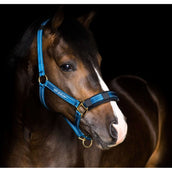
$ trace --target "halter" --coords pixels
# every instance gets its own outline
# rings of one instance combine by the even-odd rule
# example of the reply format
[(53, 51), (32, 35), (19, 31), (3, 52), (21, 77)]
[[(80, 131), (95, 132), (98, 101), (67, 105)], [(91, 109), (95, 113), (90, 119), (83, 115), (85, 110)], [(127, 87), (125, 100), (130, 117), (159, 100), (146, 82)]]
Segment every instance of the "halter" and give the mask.
[[(43, 58), (42, 45), (42, 40), (43, 28), (49, 20), (46, 20), (46, 21), (42, 23), (40, 28), (37, 32), (37, 45), (38, 61), (39, 79), (38, 77), (39, 87), (39, 95), (41, 103), (43, 104), (45, 108), (49, 109), (45, 102), (44, 91), (45, 93), (45, 87), (47, 88), (59, 97), (71, 105), (75, 107), (76, 110), (75, 115), (75, 122), (74, 124), (65, 117), (64, 118), (66, 121), (70, 126), (78, 137), (78, 139), (82, 140), (82, 143), (85, 148), (88, 148), (92, 146), (92, 138), (88, 136), (84, 136), (86, 135), (81, 131), (79, 127), (81, 118), (86, 114), (86, 112), (99, 105), (110, 101), (117, 101), (119, 100), (115, 92), (111, 91), (107, 91), (100, 93), (97, 94), (83, 101), (80, 101), (72, 97), (60, 89), (51, 82), (48, 79), (48, 78), (45, 73)], [(86, 140), (90, 140), (90, 144), (86, 146), (85, 142)]]

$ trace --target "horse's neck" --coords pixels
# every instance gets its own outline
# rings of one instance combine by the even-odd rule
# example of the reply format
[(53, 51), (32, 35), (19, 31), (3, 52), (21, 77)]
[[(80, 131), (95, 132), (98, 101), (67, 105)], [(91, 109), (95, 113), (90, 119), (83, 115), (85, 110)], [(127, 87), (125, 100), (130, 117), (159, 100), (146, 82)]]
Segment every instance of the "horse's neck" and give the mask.
[[(39, 99), (34, 97), (30, 96), (22, 103), (23, 108), (19, 108), (24, 110), (19, 114), (17, 120), (19, 121), (16, 133), (18, 134), (17, 138), (20, 138), (16, 141), (12, 143), (17, 146), (14, 146), (13, 154), (15, 159), (11, 159), (13, 166), (19, 166), (32, 167), (36, 166), (45, 167), (70, 167), (75, 166), (80, 167), (87, 166), (89, 167), (94, 166), (94, 167), (99, 165), (99, 163), (101, 152), (94, 144), (92, 149), (86, 150), (85, 151), (81, 143), (77, 138), (73, 131), (64, 119), (62, 115), (55, 113), (49, 111), (40, 104)], [(17, 155), (17, 161), (15, 164), (16, 158)], [(29, 155), (29, 158), (26, 156)]]
[[(12, 152), (13, 152), (11, 157), (17, 157), (18, 160), (14, 159), (11, 159), (13, 166), (32, 166), (30, 167), (37, 166), (48, 167), (53, 166), (51, 167), (59, 166), (57, 167), (75, 166), (77, 162), (78, 143), (75, 135), (71, 129), (66, 123), (62, 116), (60, 114), (56, 114), (47, 110), (40, 104), (39, 99), (31, 96), (24, 100), (26, 101), (21, 102), (20, 108), (21, 112), (16, 114), (16, 123), (14, 132), (15, 136), (13, 143), (14, 148)], [(70, 154), (74, 157), (71, 159)], [(29, 158), (27, 157), (29, 154)]]
[[(62, 132), (64, 136), (63, 130), (64, 131), (68, 130), (68, 133), (71, 133), (71, 131), (66, 124), (61, 114), (55, 113), (48, 110), (44, 107), (41, 104), (38, 97), (34, 94), (32, 92), (28, 95), (30, 96), (25, 97), (24, 100), (19, 100), (18, 104), (20, 104), (20, 108), (17, 111), (16, 117), (17, 121), (21, 121), (17, 124), (20, 125), (22, 125), (24, 130), (25, 131), (29, 133), (29, 131), (32, 138), (33, 138), (34, 135), (43, 139), (48, 136), (54, 134), (57, 138), (59, 135), (59, 138)], [(56, 131), (56, 133), (53, 132)]]
[[(32, 70), (24, 68), (25, 67), (21, 67), (17, 69), (16, 73), (15, 98), (16, 98), (15, 103), (15, 110), (14, 108), (16, 122), (17, 120), (19, 125), (21, 124), (26, 127), (30, 130), (35, 131), (43, 129), (46, 126), (52, 126), (52, 123), (55, 117), (55, 116), (44, 108), (41, 104), (39, 100), (38, 85), (39, 84), (33, 83), (33, 75), (34, 75)], [(49, 130), (49, 127), (47, 127), (47, 130)]]
[[(34, 88), (29, 77), (27, 73), (24, 69), (20, 69), (17, 74), (16, 83), (16, 96), (14, 113), (14, 126), (13, 131), (14, 135), (12, 143), (12, 149), (10, 157), (9, 165), (12, 164), (12, 166), (59, 166), (71, 166), (75, 164), (77, 153), (76, 155), (77, 145), (77, 139), (70, 127), (66, 123), (62, 116), (62, 115), (49, 111), (41, 105), (37, 92), (39, 88)], [(60, 160), (60, 158), (63, 154), (70, 157), (69, 155), (71, 152), (74, 156), (72, 161), (66, 160), (63, 164)], [(31, 158), (33, 162), (29, 162)], [(27, 154), (29, 157), (25, 158)], [(18, 160), (16, 162), (16, 156)], [(46, 164), (42, 162), (47, 162)]]

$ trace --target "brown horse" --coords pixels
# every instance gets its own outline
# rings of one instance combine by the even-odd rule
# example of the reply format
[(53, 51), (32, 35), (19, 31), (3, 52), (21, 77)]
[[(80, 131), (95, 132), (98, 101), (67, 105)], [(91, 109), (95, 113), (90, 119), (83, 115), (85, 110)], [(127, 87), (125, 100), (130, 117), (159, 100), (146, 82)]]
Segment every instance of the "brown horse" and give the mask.
[[(47, 89), (45, 89), (45, 99), (48, 110), (43, 106), (39, 99), (37, 48), (36, 34), (41, 24), (39, 23), (29, 28), (24, 35), (16, 53), (18, 57), (17, 61), (16, 76), (15, 102), (13, 131), (13, 135), (6, 156), (6, 166), (11, 167), (123, 167), (152, 165), (156, 165), (161, 155), (162, 149), (160, 140), (161, 136), (161, 127), (163, 120), (164, 106), (159, 103), (157, 95), (149, 88), (147, 83), (140, 78), (129, 76), (125, 76), (117, 78), (112, 81), (111, 89), (116, 91), (120, 98), (120, 102), (113, 101), (102, 104), (87, 112), (81, 120), (80, 127), (83, 132), (89, 134), (93, 140), (92, 148), (86, 149), (77, 138), (75, 134), (65, 121), (63, 115), (72, 122), (74, 122), (74, 108)], [(102, 78), (100, 73), (101, 57), (97, 50), (95, 42), (89, 29), (89, 25), (93, 17), (93, 13), (76, 19), (70, 18), (64, 18), (63, 12), (59, 10), (52, 19), (50, 19), (43, 29), (42, 49), (44, 58), (45, 71), (49, 80), (66, 93), (79, 100), (84, 100), (101, 92), (109, 90)]]

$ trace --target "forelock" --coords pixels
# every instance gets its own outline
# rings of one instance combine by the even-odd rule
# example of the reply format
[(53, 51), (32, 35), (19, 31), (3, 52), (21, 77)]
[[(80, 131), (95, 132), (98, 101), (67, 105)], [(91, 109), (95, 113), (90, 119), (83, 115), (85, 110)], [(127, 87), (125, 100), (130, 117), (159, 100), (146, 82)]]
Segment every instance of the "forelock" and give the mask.
[(75, 53), (76, 57), (81, 59), (83, 62), (87, 62), (87, 63), (91, 62), (95, 64), (97, 63), (97, 57), (96, 59), (97, 53), (98, 53), (96, 44), (91, 32), (87, 29), (75, 19), (67, 18), (68, 19), (64, 19), (63, 23), (61, 25), (58, 30), (60, 34), (60, 35), (70, 47), (73, 51)]

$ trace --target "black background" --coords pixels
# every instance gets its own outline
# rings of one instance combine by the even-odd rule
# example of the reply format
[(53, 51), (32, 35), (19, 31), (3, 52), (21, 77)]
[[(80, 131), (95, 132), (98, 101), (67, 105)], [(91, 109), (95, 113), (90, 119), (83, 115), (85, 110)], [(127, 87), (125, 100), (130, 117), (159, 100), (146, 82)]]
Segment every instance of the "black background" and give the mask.
[[(103, 59), (102, 64), (102, 72), (104, 79), (108, 82), (115, 77), (124, 74), (130, 74), (140, 76), (158, 88), (165, 98), (167, 100), (168, 110), (171, 110), (171, 59), (172, 55), (171, 51), (172, 47), (172, 6), (170, 5), (65, 5), (65, 12), (69, 15), (75, 16), (77, 17), (93, 10), (97, 13), (90, 27), (96, 40), (100, 54), (101, 54)], [(0, 55), (1, 77), (1, 97), (4, 101), (1, 105), (1, 131), (8, 126), (8, 121), (9, 117), (8, 111), (10, 107), (9, 103), (11, 98), (10, 94), (13, 86), (9, 80), (12, 71), (8, 65), (10, 51), (11, 52), (15, 45), (20, 39), (24, 32), (32, 22), (41, 17), (43, 18), (50, 14), (52, 14), (58, 9), (58, 5), (0, 5), (0, 14), (1, 18), (0, 23)], [(163, 165), (168, 166), (172, 166), (172, 161), (170, 158), (171, 151), (170, 147), (171, 141), (171, 122), (172, 118), (169, 112), (167, 118), (169, 119), (166, 121), (167, 135), (169, 144), (167, 158)]]

